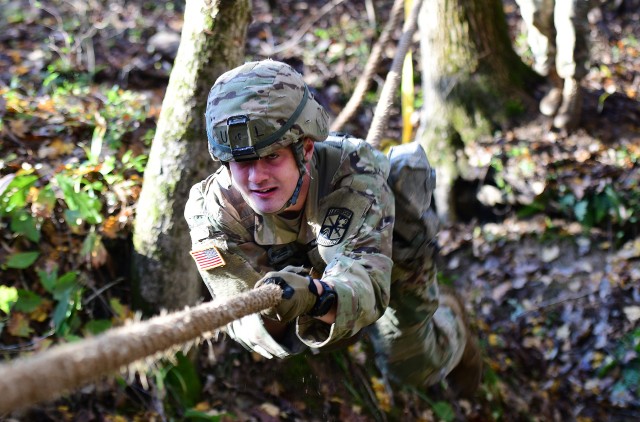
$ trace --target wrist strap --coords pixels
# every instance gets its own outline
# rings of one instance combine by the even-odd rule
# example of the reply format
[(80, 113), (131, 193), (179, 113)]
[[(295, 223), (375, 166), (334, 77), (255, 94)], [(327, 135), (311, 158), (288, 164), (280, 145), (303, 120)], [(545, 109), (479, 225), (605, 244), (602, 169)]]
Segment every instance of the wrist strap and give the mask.
[(335, 291), (326, 283), (322, 280), (318, 278), (318, 282), (323, 286), (323, 292), (321, 295), (319, 294), (313, 278), (309, 276), (306, 276), (310, 279), (309, 289), (316, 297), (315, 303), (312, 309), (308, 313), (308, 315), (313, 316), (322, 316), (326, 314), (329, 310), (335, 301), (336, 295)]
[[(309, 275), (306, 276), (309, 281), (308, 290), (312, 293), (317, 297), (321, 296), (320, 295), (319, 293), (316, 285), (313, 278)], [(319, 281), (322, 283), (322, 282), (320, 279)]]

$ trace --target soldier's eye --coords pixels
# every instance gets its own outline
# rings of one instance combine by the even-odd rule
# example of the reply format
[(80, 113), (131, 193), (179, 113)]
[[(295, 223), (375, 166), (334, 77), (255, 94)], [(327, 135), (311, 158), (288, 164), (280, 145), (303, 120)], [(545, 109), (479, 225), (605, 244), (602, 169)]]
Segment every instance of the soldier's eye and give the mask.
[(278, 158), (279, 156), (279, 154), (277, 153), (273, 153), (264, 157), (265, 159), (270, 160), (274, 160)]
[(235, 162), (233, 163), (235, 168), (241, 169), (245, 169), (249, 168), (252, 164), (252, 161), (242, 161), (240, 162)]

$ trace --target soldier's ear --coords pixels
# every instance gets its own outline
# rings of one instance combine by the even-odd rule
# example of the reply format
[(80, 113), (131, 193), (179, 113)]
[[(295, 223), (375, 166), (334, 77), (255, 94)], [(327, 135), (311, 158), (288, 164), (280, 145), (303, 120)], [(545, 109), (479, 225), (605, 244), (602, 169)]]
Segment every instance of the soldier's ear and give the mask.
[(312, 139), (310, 138), (305, 138), (303, 141), (303, 149), (304, 161), (308, 163), (311, 159), (313, 153), (314, 147), (314, 143)]

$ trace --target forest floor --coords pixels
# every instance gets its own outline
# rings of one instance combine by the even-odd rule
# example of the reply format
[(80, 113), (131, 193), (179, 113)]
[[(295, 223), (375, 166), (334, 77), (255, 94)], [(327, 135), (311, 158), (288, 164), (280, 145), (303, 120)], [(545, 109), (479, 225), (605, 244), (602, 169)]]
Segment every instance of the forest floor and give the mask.
[[(592, 68), (582, 84), (585, 94), (581, 128), (569, 134), (552, 130), (548, 119), (536, 115), (522, 116), (514, 125), (464, 148), (477, 173), (475, 178), (464, 183), (467, 200), (460, 205), (460, 222), (444, 225), (439, 235), (441, 282), (455, 286), (465, 300), (483, 350), (485, 371), (481, 388), (474, 400), (457, 400), (444, 384), (421, 390), (394, 385), (387, 389), (367, 336), (347, 350), (315, 355), (307, 354), (283, 361), (265, 360), (223, 337), (202, 346), (197, 355), (202, 388), (190, 411), (172, 409), (182, 417), (172, 416), (157, 392), (142, 389), (140, 381), (127, 385), (120, 379), (89, 386), (58, 401), (8, 416), (6, 420), (155, 420), (326, 421), (448, 420), (507, 421), (531, 420), (624, 421), (640, 420), (640, 189), (640, 18), (637, 1), (604, 2), (591, 14)], [(369, 23), (375, 20), (364, 1), (304, 2), (283, 0), (272, 11), (266, 2), (255, 1), (246, 59), (274, 58), (302, 64), (306, 80), (334, 115), (349, 97), (367, 56), (374, 32)], [(0, 39), (11, 47), (0, 54), (0, 116), (4, 116), (1, 177), (29, 164), (48, 160), (52, 169), (83, 149), (60, 145), (60, 132), (72, 137), (83, 131), (60, 129), (68, 123), (45, 104), (38, 108), (39, 120), (23, 119), (6, 93), (17, 81), (36, 80), (33, 70), (46, 68), (45, 50), (65, 42), (54, 37), (57, 18), (42, 23), (41, 16), (64, 16), (63, 2), (51, 2), (46, 13), (26, 1), (1, 1), (5, 16), (24, 16), (0, 27)], [(95, 82), (114, 85), (143, 95), (146, 113), (123, 148), (143, 152), (149, 147), (139, 139), (156, 123), (183, 16), (170, 8), (137, 10), (130, 4), (103, 34), (78, 27), (95, 39), (95, 63), (102, 67)], [(126, 193), (115, 215), (120, 225), (100, 227), (105, 246), (84, 268), (97, 280), (92, 288), (98, 297), (109, 294), (128, 304), (126, 281), (127, 247), (141, 170), (130, 166)], [(44, 329), (34, 324), (26, 336), (19, 333), (13, 313), (4, 332), (0, 324), (0, 352), (13, 358), (15, 350), (38, 350)], [(53, 233), (57, 228), (43, 224), (43, 242), (52, 257), (62, 255), (62, 238), (76, 239), (66, 249), (84, 247), (87, 232)], [(364, 138), (371, 121), (375, 99), (368, 97), (347, 131)], [(517, 50), (525, 57), (518, 13), (512, 1), (505, 1), (505, 10)], [(3, 273), (3, 284), (27, 285), (35, 275), (10, 269)], [(57, 56), (69, 65), (92, 67), (61, 47)], [(3, 259), (16, 244), (7, 224), (3, 223)], [(395, 48), (389, 47), (374, 84), (380, 88)], [(400, 137), (399, 108), (394, 109), (387, 137)], [(375, 1), (379, 20), (391, 3)], [(93, 90), (88, 95), (110, 103)], [(531, 94), (539, 100), (543, 86)]]

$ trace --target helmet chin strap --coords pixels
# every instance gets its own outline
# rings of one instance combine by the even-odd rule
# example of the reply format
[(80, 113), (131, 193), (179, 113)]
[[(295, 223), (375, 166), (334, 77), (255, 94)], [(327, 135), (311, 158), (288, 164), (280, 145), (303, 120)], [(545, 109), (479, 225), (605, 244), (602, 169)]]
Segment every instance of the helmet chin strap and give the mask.
[(291, 206), (295, 205), (298, 201), (300, 192), (304, 181), (304, 176), (307, 172), (306, 167), (306, 161), (304, 155), (303, 142), (298, 142), (298, 143), (291, 145), (296, 161), (298, 165), (299, 173), (299, 177), (295, 188), (292, 195), (286, 203), (279, 210), (272, 213), (264, 213), (270, 215), (276, 215), (282, 212)]
[(276, 212), (276, 214), (282, 212), (287, 208), (296, 204), (299, 196), (300, 192), (304, 179), (304, 175), (300, 174), (299, 178), (293, 193), (289, 200), (285, 204), (280, 210)]

